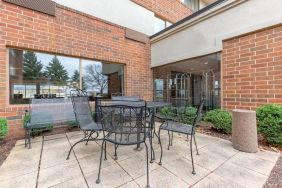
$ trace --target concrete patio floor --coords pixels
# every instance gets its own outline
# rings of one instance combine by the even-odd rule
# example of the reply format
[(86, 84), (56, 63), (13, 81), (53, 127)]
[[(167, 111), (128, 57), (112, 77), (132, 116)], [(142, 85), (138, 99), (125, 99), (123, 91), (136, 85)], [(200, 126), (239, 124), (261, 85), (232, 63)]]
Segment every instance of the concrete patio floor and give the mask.
[[(118, 160), (113, 160), (114, 148), (112, 144), (107, 144), (108, 160), (102, 162), (101, 183), (97, 185), (95, 182), (97, 175), (100, 153), (100, 147), (101, 141), (93, 142), (86, 146), (82, 143), (76, 146), (70, 157), (70, 160), (66, 160), (67, 153), (73, 143), (74, 143), (82, 137), (81, 132), (70, 132), (70, 133), (41, 137), (33, 138), (32, 149), (26, 149), (23, 144), (24, 140), (19, 140), (0, 169), (0, 187), (5, 188), (9, 187), (26, 188), (36, 187), (41, 188), (49, 187), (68, 188), (77, 187), (81, 188), (86, 187), (105, 187), (116, 188), (114, 187), (126, 188), (145, 187), (146, 183), (146, 166), (145, 149), (138, 151), (134, 150), (134, 146), (120, 146), (118, 149)], [(154, 188), (208, 187), (255, 187), (262, 187), (268, 177), (280, 154), (268, 151), (251, 154), (240, 152), (232, 148), (231, 143), (225, 140), (201, 134), (196, 134), (200, 155), (194, 155), (195, 163), (196, 175), (192, 175), (191, 161), (189, 151), (189, 144), (184, 137), (175, 134), (173, 145), (168, 151), (166, 148), (168, 141), (168, 135), (164, 132), (162, 136), (162, 142), (164, 146), (163, 165), (161, 166), (157, 164), (160, 154), (160, 148), (155, 137), (154, 144), (156, 155), (156, 161), (150, 165), (150, 186)]]

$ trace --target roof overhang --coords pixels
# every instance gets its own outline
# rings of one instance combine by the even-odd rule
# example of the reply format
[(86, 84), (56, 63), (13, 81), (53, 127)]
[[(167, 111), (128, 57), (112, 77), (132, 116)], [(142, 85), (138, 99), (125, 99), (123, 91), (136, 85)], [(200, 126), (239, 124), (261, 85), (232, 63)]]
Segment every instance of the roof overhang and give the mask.
[(161, 31), (155, 34), (150, 37), (151, 43), (153, 43), (163, 39), (164, 38), (168, 37), (189, 27), (200, 22), (220, 13), (229, 9), (248, 0), (219, 0), (202, 9), (185, 18), (181, 20)]

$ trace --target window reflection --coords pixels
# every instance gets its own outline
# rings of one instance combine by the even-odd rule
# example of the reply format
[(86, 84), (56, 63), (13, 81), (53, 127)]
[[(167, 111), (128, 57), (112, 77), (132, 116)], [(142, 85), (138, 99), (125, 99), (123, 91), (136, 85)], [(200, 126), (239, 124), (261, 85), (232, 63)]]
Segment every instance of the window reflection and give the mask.
[(48, 54), (13, 49), (9, 49), (9, 60), (10, 68), (9, 66), (10, 80), (10, 104), (28, 104), (30, 98), (65, 98), (70, 96), (70, 91), (74, 89), (79, 88), (87, 92), (90, 98), (93, 99), (97, 94), (105, 97), (109, 97), (114, 93), (122, 93), (123, 91), (122, 87), (123, 75), (123, 65), (119, 64), (97, 62), (97, 61), (84, 60), (76, 58), (67, 57)]

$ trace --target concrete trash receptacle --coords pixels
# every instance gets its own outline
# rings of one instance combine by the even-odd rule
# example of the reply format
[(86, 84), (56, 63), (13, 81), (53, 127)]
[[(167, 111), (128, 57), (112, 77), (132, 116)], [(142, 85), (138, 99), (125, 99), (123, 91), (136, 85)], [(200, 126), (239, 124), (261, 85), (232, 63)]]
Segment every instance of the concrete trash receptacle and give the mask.
[(256, 117), (256, 113), (255, 111), (245, 110), (236, 109), (232, 111), (232, 144), (235, 149), (246, 152), (253, 153), (257, 152), (258, 146), (257, 130)]

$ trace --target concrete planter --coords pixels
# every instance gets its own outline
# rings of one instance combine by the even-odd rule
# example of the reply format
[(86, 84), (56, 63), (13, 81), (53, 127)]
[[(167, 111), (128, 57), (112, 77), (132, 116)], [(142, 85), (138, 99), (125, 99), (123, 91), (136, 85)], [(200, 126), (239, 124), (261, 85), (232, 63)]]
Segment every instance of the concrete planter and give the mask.
[(242, 110), (237, 109), (232, 111), (232, 139), (233, 147), (238, 150), (246, 152), (253, 153), (257, 152), (258, 146), (257, 130), (256, 119), (256, 111)]

